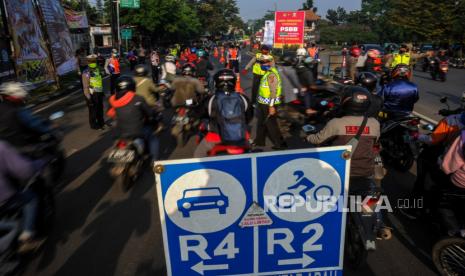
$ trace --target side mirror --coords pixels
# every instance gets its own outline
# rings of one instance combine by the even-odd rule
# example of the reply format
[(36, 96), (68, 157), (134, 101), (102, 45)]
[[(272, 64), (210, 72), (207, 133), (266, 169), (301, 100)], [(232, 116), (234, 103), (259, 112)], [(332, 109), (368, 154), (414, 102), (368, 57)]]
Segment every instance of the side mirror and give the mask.
[(440, 102), (444, 104), (447, 103), (448, 99), (448, 97), (444, 96), (446, 97), (442, 97), (440, 100)]
[(63, 117), (64, 117), (65, 113), (62, 111), (57, 111), (59, 112), (55, 112), (50, 115), (49, 118), (50, 121), (54, 121)]
[(422, 129), (425, 130), (429, 131), (433, 131), (435, 127), (433, 126), (435, 125), (429, 124), (424, 124), (426, 125), (422, 125)]

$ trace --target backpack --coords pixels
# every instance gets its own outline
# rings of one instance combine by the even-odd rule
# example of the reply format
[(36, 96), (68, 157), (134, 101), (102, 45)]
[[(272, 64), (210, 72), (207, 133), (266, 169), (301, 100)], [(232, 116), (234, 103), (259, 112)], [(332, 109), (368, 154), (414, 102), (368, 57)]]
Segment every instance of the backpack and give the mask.
[(215, 95), (216, 99), (217, 109), (217, 121), (219, 129), (219, 133), (221, 137), (223, 143), (240, 142), (245, 141), (246, 137), (246, 132), (247, 128), (246, 117), (247, 102), (243, 99), (239, 93), (232, 93), (228, 94), (224, 93), (219, 93)]

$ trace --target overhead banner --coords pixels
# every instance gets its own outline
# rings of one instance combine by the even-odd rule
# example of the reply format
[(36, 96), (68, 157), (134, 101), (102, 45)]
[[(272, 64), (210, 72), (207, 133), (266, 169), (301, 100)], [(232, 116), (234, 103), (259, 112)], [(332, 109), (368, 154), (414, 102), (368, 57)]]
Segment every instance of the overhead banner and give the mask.
[(286, 45), (297, 45), (302, 46), (304, 41), (305, 11), (276, 11), (275, 14), (275, 21), (274, 44), (274, 48), (282, 48)]
[(87, 17), (85, 12), (79, 12), (68, 9), (65, 9), (65, 13), (66, 19), (69, 29), (77, 29), (88, 28), (89, 26)]
[(273, 46), (274, 39), (275, 23), (275, 22), (271, 20), (267, 20), (266, 22), (265, 20), (264, 37), (263, 44), (267, 45), (271, 47)]
[(54, 79), (54, 71), (48, 53), (45, 41), (41, 30), (38, 16), (31, 0), (22, 0), (18, 1), (5, 1), (7, 11), (10, 30), (14, 47), (14, 52), (13, 56), (16, 64), (18, 77), (19, 81), (37, 83)]
[(59, 0), (39, 0), (40, 7), (47, 30), (54, 62), (55, 64), (58, 75), (63, 75), (76, 69), (76, 61), (74, 57), (72, 40), (71, 39), (69, 30), (67, 25), (64, 11)]

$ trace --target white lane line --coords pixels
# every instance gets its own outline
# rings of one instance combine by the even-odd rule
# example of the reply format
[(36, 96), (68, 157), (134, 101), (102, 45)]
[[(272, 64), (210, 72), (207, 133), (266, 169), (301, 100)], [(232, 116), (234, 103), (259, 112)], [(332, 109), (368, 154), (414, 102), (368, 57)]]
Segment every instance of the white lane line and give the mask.
[(415, 111), (413, 111), (412, 114), (416, 116), (421, 118), (423, 120), (429, 123), (436, 125), (438, 124), (438, 121), (435, 120), (429, 117), (419, 113)]

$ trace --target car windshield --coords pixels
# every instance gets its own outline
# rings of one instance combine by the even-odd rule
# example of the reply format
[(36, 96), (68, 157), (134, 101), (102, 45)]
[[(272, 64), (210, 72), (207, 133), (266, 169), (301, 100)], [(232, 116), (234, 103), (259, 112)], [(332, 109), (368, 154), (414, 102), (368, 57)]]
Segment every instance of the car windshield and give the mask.
[(188, 190), (184, 192), (184, 197), (188, 198), (191, 197), (199, 197), (214, 196), (218, 196), (221, 194), (219, 189), (217, 188), (205, 188), (207, 189), (202, 189)]

